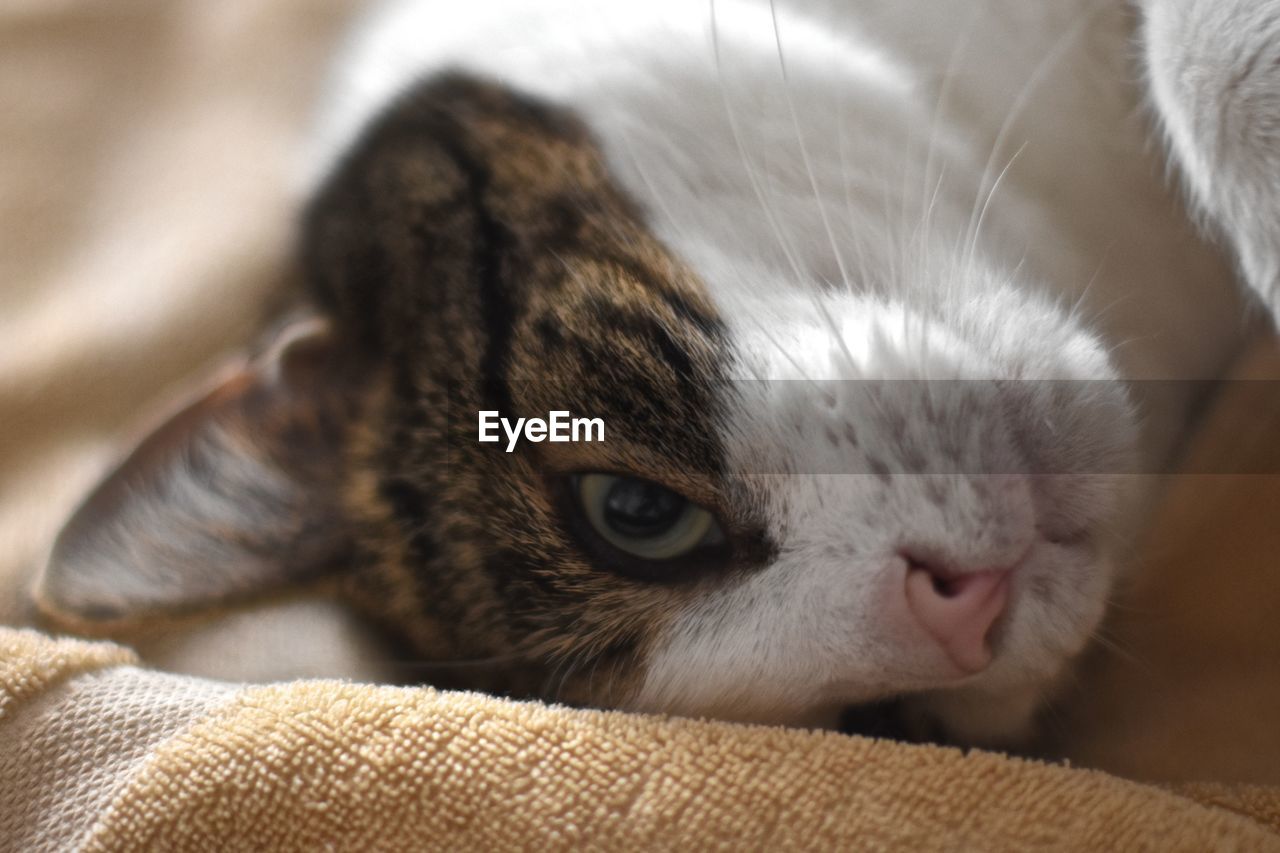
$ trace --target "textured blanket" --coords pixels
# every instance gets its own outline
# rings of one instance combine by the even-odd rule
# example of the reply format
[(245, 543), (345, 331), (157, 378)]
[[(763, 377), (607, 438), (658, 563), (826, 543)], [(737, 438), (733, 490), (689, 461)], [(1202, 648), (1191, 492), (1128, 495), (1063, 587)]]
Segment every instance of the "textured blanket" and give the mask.
[[(0, 628), (0, 849), (408, 849), (506, 846), (972, 848), (1280, 849), (1280, 771), (1280, 523), (1280, 476), (1192, 476), (1176, 483), (1144, 553), (1142, 577), (1103, 640), (1116, 649), (1082, 671), (1078, 688), (1051, 716), (1060, 752), (1092, 770), (832, 735), (567, 710), (461, 694), (316, 681), (261, 687), (165, 674), (123, 647), (51, 640), (46, 634)], [(289, 276), (290, 166), (325, 61), (353, 0), (11, 0), (0, 5), (0, 625), (28, 624), (27, 585), (60, 521), (121, 446), (138, 414), (245, 339)], [(1225, 401), (1192, 455), (1195, 471), (1278, 470), (1280, 414)], [(1277, 376), (1275, 352), (1262, 351), (1241, 376)], [(226, 655), (226, 647), (203, 644), (206, 658)]]
[(1036, 847), (1141, 850), (1280, 850), (1280, 792), (1267, 788), (1185, 787), (1178, 791), (1140, 785), (1101, 773), (934, 747), (917, 747), (832, 734), (574, 710), (508, 702), (478, 695), (316, 681), (259, 687), (240, 687), (138, 670), (128, 652), (117, 647), (47, 639), (33, 632), (0, 632), (0, 839), (12, 850), (58, 845), (94, 850), (706, 849), (805, 849), (1022, 850)]

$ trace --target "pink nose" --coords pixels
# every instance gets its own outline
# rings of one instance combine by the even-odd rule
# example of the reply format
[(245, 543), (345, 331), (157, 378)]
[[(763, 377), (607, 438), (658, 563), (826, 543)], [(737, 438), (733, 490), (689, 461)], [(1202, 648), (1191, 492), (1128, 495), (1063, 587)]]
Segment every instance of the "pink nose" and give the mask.
[(905, 589), (908, 608), (922, 627), (938, 642), (954, 665), (968, 673), (975, 673), (985, 668), (992, 660), (988, 637), (995, 622), (1008, 606), (1010, 570), (992, 570), (961, 574), (942, 573), (930, 566), (916, 561), (909, 561)]

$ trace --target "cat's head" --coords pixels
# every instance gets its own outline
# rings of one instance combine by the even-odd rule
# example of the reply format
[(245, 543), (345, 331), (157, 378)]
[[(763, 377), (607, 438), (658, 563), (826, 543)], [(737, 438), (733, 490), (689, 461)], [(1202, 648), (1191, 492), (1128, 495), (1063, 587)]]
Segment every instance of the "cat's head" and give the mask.
[[(1132, 441), (1131, 415), (1101, 350), (1058, 308), (970, 262), (965, 272), (985, 278), (982, 298), (926, 298), (918, 282), (895, 293), (753, 287), (750, 299), (724, 301), (649, 232), (645, 214), (616, 186), (588, 132), (568, 112), (456, 75), (419, 85), (370, 126), (313, 200), (305, 221), (304, 260), (323, 321), (293, 332), (158, 430), (92, 495), (62, 534), (39, 591), (46, 610), (104, 624), (233, 601), (286, 585), (336, 576), (344, 594), (409, 644), (415, 659), (474, 664), (421, 670), (428, 679), (590, 704), (764, 721), (825, 722), (842, 706), (909, 693), (962, 737), (989, 737), (998, 717), (1019, 718), (1097, 626), (1112, 580), (1106, 536), (1120, 501), (1118, 473)], [(604, 441), (480, 443), (479, 411), (514, 420), (565, 411), (604, 422)]]

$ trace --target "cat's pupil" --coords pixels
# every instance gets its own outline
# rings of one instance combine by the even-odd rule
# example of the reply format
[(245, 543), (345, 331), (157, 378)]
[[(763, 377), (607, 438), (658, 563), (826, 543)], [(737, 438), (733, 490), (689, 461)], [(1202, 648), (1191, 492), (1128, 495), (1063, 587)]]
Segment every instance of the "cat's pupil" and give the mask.
[(629, 537), (651, 537), (663, 534), (672, 528), (684, 513), (687, 503), (683, 497), (654, 483), (639, 480), (619, 478), (614, 481), (605, 497), (603, 511), (605, 522), (616, 532)]

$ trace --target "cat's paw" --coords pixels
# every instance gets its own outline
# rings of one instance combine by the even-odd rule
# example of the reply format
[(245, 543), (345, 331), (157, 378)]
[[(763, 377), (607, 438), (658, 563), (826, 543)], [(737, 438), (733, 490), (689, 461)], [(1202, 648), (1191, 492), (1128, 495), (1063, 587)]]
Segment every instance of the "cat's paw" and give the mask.
[(1275, 317), (1280, 319), (1280, 0), (1147, 0), (1145, 5), (1144, 50), (1151, 90), (1172, 154), (1198, 208), (1234, 249), (1244, 278), (1261, 296)]

